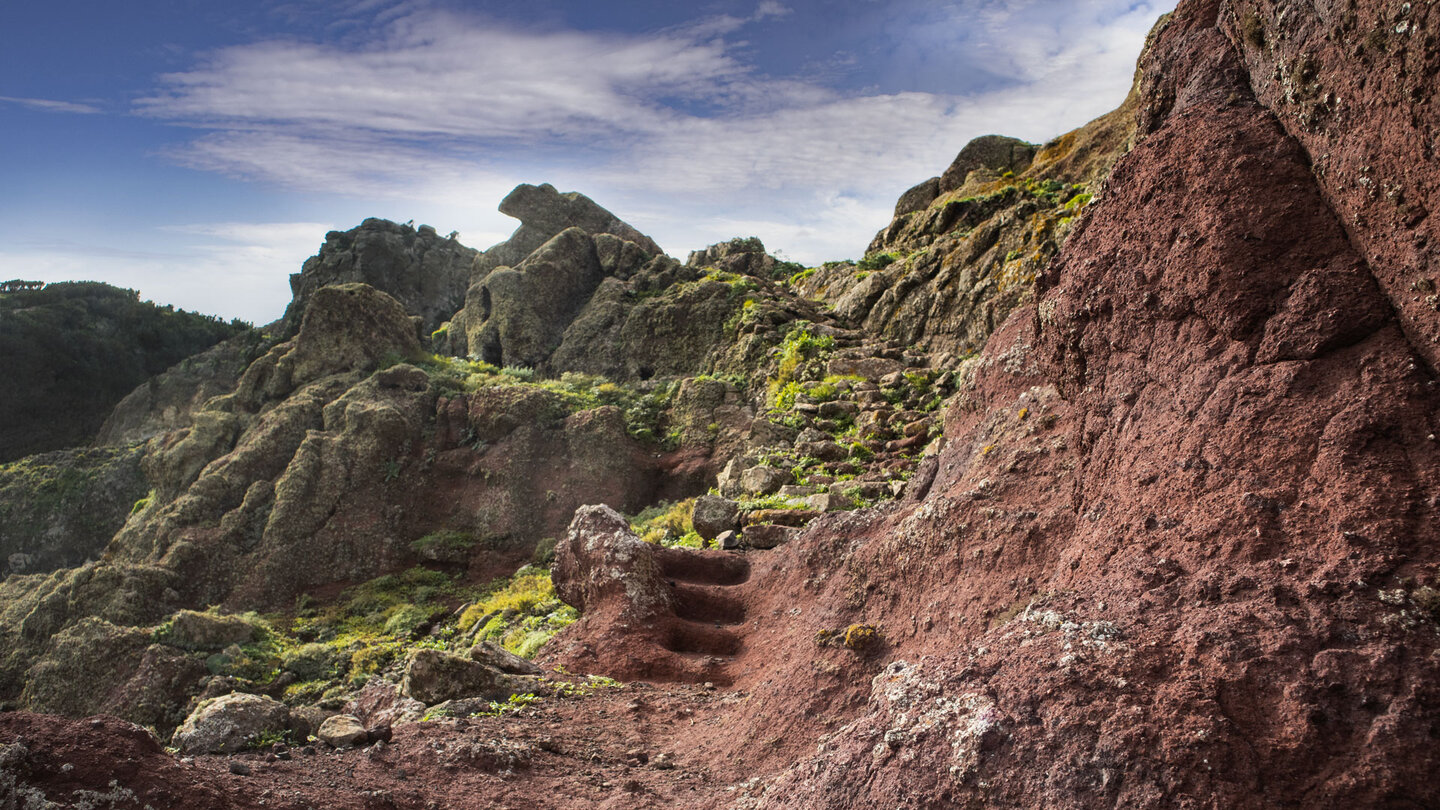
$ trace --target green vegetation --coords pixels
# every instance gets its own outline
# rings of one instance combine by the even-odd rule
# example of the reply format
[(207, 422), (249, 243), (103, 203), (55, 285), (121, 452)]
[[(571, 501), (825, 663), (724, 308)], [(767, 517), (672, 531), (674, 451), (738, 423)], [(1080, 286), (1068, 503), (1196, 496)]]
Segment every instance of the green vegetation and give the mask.
[(644, 541), (658, 545), (697, 548), (703, 547), (703, 541), (693, 528), (691, 521), (694, 498), (681, 501), (661, 503), (645, 509), (630, 519), (631, 529)]
[(834, 349), (834, 338), (814, 332), (808, 321), (798, 321), (786, 334), (780, 346), (775, 376), (769, 380), (768, 389), (771, 407), (780, 410), (789, 410), (800, 390), (795, 384), (803, 378), (806, 364), (824, 359)]
[(459, 632), (466, 633), (479, 626), (475, 641), (490, 640), (523, 657), (531, 657), (557, 632), (576, 620), (578, 614), (575, 609), (559, 601), (555, 594), (548, 570), (526, 566), (518, 571), (508, 582), (465, 610), (460, 617), (457, 626)]
[(6, 380), (8, 394), (0, 400), (0, 420), (8, 429), (0, 448), (0, 461), (88, 443), (119, 400), (141, 383), (184, 359), (248, 329), (248, 324), (205, 316), (140, 300), (139, 293), (96, 282), (66, 282), (0, 293), (0, 377)]
[(898, 254), (891, 252), (877, 252), (879, 253), (869, 254), (856, 263), (857, 270), (869, 272), (883, 269), (901, 258)]
[(615, 406), (623, 411), (628, 434), (638, 440), (658, 444), (667, 450), (678, 446), (679, 435), (666, 429), (666, 413), (680, 385), (679, 381), (632, 384), (617, 383), (602, 376), (568, 372), (558, 378), (535, 380), (534, 369), (515, 367), (499, 368), (483, 361), (431, 355), (422, 364), (439, 390), (445, 394), (475, 393), (494, 388), (510, 386), (530, 386), (554, 395), (541, 419), (557, 421), (575, 413), (604, 406)]
[(445, 529), (430, 533), (411, 543), (409, 548), (420, 556), (429, 559), (444, 559), (471, 550), (479, 541), (472, 533), (456, 530)]

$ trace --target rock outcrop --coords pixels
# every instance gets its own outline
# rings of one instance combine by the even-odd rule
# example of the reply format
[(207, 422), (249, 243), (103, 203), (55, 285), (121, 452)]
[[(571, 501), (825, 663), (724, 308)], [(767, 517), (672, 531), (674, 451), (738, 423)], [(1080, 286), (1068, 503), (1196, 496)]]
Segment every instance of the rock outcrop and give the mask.
[(629, 278), (651, 259), (663, 258), (663, 252), (652, 240), (578, 192), (561, 194), (548, 184), (518, 186), (501, 202), (500, 211), (521, 220), (521, 225), (509, 239), (476, 256), (462, 306), (445, 328), (444, 349), (455, 356), (469, 355), (497, 365), (542, 367), (562, 341), (565, 331), (605, 277)]
[(1130, 147), (1135, 129), (1136, 92), (1119, 109), (1040, 147), (1002, 136), (982, 136), (964, 147), (942, 177), (929, 179), (906, 192), (897, 203), (894, 220), (873, 239), (860, 263), (830, 263), (799, 279), (798, 289), (831, 305), (837, 315), (869, 333), (939, 353), (963, 355), (977, 351), (1012, 311), (1031, 299), (1035, 277), (1054, 257), (1095, 195), (1116, 159)]
[[(865, 669), (838, 653), (768, 673), (733, 732), (829, 689), (863, 702), (859, 716), (828, 733), (800, 720), (786, 729), (771, 725), (724, 750), (760, 750), (761, 737), (820, 739), (822, 753), (803, 755), (757, 806), (1167, 806), (1199, 799), (1212, 806), (1296, 803), (1319, 807), (1434, 804), (1437, 648), (1435, 587), (1440, 578), (1436, 506), (1440, 453), (1433, 441), (1437, 394), (1423, 351), (1353, 236), (1354, 218), (1337, 216), (1311, 160), (1250, 88), (1270, 84), (1242, 62), (1245, 5), (1187, 1), (1161, 26), (1145, 60), (1138, 144), (1111, 173), (1105, 194), (1040, 278), (1036, 303), (1012, 315), (967, 369), (932, 479), (895, 510), (819, 524), (787, 546), (784, 559), (810, 564), (759, 563), (752, 577), (756, 613), (784, 607), (804, 588), (816, 589), (810, 627), (747, 634), (745, 649), (792, 649), (816, 628), (866, 621), (882, 628), (889, 667)], [(1374, 138), (1366, 143), (1393, 166), (1426, 161), (1418, 141)], [(1321, 13), (1291, 7), (1285, 28), (1304, 31)]]
[(98, 446), (127, 445), (147, 440), (161, 434), (190, 427), (194, 415), (211, 398), (231, 393), (247, 368), (273, 346), (274, 342), (258, 330), (249, 330), (185, 359), (138, 386), (115, 405), (93, 441)]
[(479, 280), (496, 268), (517, 265), (540, 247), (569, 228), (578, 228), (588, 235), (609, 234), (634, 245), (648, 257), (663, 255), (663, 251), (649, 238), (579, 192), (560, 193), (550, 184), (533, 185), (523, 184), (514, 189), (500, 204), (499, 211), (520, 220), (521, 224), (509, 239), (483, 252), (474, 262), (472, 280)]
[(422, 225), (417, 229), (372, 217), (350, 231), (329, 231), (318, 254), (305, 262), (300, 273), (290, 276), (293, 299), (284, 316), (282, 334), (286, 337), (296, 334), (313, 294), (322, 287), (354, 283), (364, 283), (393, 297), (410, 313), (420, 318), (425, 335), (434, 331), (462, 306), (477, 252), (452, 238), (440, 237), (432, 227)]

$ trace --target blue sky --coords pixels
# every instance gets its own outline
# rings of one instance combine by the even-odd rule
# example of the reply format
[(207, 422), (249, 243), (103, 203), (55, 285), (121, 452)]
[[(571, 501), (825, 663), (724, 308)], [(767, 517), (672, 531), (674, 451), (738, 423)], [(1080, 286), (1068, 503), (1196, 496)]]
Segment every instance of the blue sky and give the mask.
[(551, 0), (226, 0), (138, 0), (124, 4), (55, 0), (0, 7), (0, 278), (105, 280), (184, 308), (265, 323), (283, 313), (289, 277), (333, 229), (350, 229), (368, 215), (427, 223), (480, 249), (505, 238), (517, 224), (494, 209), (517, 182), (545, 182), (585, 193), (653, 237), (676, 257), (732, 236), (759, 235), (771, 250), (805, 263), (859, 256), (904, 189), (941, 171), (970, 137), (995, 131), (1041, 142), (1105, 112), (1123, 100), (1145, 32), (1175, 0), (716, 0), (696, 3)]

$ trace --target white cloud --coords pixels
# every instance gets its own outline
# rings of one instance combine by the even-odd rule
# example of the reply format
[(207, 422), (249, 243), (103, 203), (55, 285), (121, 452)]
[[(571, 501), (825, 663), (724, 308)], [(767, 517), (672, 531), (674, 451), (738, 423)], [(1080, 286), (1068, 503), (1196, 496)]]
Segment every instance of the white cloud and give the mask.
[(159, 90), (137, 104), (144, 115), (208, 130), (173, 153), (183, 164), (311, 192), (342, 193), (394, 206), (404, 203), (456, 224), (477, 248), (514, 225), (492, 211), (505, 192), (517, 182), (547, 182), (583, 191), (653, 236), (675, 255), (731, 236), (755, 234), (804, 262), (858, 255), (906, 187), (941, 172), (968, 138), (994, 131), (1042, 141), (1108, 111), (1123, 99), (1144, 34), (1170, 2), (997, 0), (929, 5), (909, 28), (896, 21), (888, 35), (922, 62), (964, 48), (1004, 85), (981, 93), (855, 92), (759, 73), (726, 37), (750, 24), (791, 13), (781, 2), (763, 0), (748, 18), (714, 17), (647, 35), (519, 29), (482, 18), (420, 9), (397, 16), (376, 38), (348, 47), (299, 42), (264, 42), (220, 50), (194, 70), (164, 76)]
[(0, 96), (0, 102), (15, 104), (42, 111), (78, 114), (98, 114), (102, 112), (100, 108), (87, 104), (56, 100)]

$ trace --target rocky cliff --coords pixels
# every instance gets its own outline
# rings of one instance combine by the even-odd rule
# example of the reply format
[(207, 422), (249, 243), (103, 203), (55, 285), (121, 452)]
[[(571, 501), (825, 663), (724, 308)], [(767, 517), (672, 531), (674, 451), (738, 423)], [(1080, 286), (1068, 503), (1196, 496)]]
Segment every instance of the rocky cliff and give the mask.
[[(153, 491), (94, 562), (49, 574), (10, 575), (0, 587), (0, 694), (9, 706), (72, 715), (115, 713), (202, 752), (183, 776), (144, 732), (100, 720), (77, 729), (27, 713), (0, 714), (0, 785), (47, 799), (76, 786), (52, 756), (75, 733), (152, 767), (114, 787), (157, 798), (190, 784), (206, 802), (422, 806), (486, 797), (517, 806), (859, 807), (1432, 807), (1440, 677), (1440, 460), (1430, 294), (1435, 42), (1430, 5), (1357, 2), (1346, 8), (1187, 0), (1155, 27), (1122, 108), (1046, 145), (988, 136), (965, 147), (947, 172), (908, 191), (863, 262), (788, 268), (747, 238), (698, 251), (683, 265), (587, 198), (525, 185), (502, 204), (523, 223), (508, 242), (472, 256), (463, 297), (441, 326), (403, 291), (314, 273), (352, 260), (312, 260), (293, 331), (249, 364), (234, 386), (146, 442), (139, 462)], [(404, 246), (407, 229), (371, 221), (321, 253), (334, 259), (363, 241)], [(396, 248), (394, 281), (433, 264)], [(74, 753), (79, 774), (104, 773), (103, 763)], [(290, 753), (312, 735), (323, 756)], [(542, 671), (486, 641), (538, 658)]]

